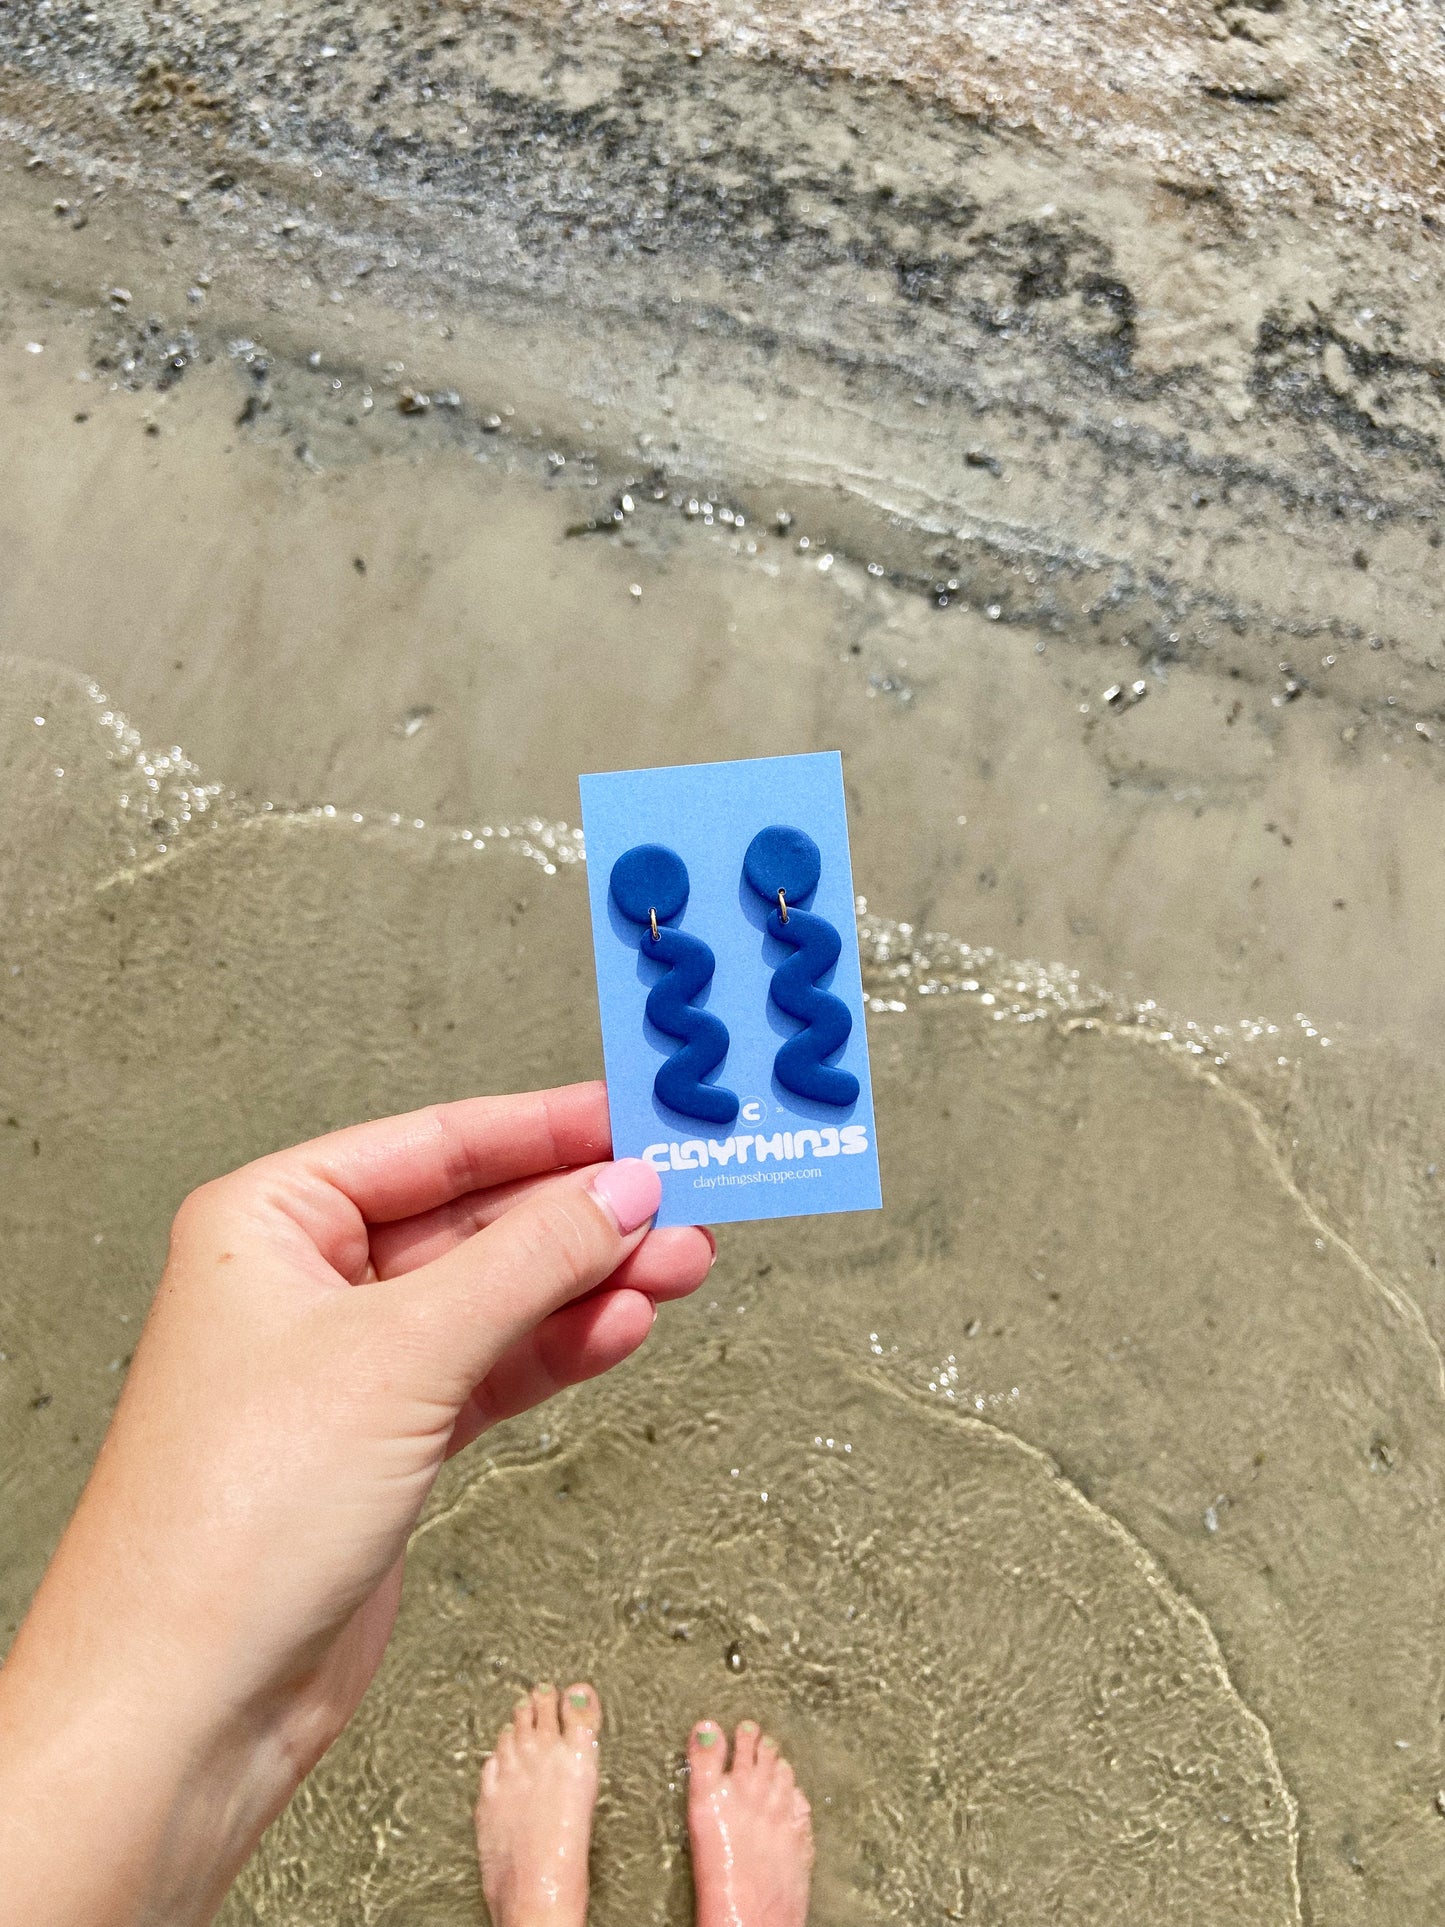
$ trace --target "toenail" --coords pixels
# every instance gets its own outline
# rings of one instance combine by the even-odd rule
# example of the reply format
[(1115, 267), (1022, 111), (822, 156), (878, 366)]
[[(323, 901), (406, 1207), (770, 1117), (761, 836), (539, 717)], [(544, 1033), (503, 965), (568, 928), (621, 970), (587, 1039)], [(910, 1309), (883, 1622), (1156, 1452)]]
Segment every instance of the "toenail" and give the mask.
[(575, 1690), (568, 1695), (573, 1708), (584, 1709), (589, 1705), (589, 1696), (587, 1692), (582, 1690)]
[(739, 1726), (739, 1731), (747, 1733), (754, 1733), (758, 1731), (757, 1723), (747, 1720), (743, 1720)]
[(698, 1730), (697, 1737), (698, 1744), (703, 1747), (711, 1747), (716, 1741), (718, 1737), (717, 1729), (710, 1727), (703, 1727)]
[(770, 1737), (766, 1736), (760, 1740), (760, 1745), (773, 1750), (777, 1749), (777, 1741)]

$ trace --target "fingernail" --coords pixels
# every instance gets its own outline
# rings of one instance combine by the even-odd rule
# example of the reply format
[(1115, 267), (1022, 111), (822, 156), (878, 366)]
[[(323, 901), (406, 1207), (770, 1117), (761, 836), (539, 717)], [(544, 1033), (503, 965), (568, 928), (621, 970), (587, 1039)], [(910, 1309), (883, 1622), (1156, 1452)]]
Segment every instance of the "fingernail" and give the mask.
[(712, 1262), (715, 1262), (717, 1255), (717, 1241), (711, 1230), (705, 1226), (698, 1226), (697, 1228), (708, 1242), (711, 1252)]
[(656, 1170), (643, 1159), (626, 1158), (602, 1167), (591, 1182), (590, 1190), (611, 1214), (624, 1237), (634, 1231), (654, 1216), (661, 1200), (661, 1180)]
[(705, 1748), (711, 1747), (716, 1741), (718, 1737), (717, 1729), (709, 1726), (700, 1727), (697, 1733), (697, 1740), (699, 1745)]

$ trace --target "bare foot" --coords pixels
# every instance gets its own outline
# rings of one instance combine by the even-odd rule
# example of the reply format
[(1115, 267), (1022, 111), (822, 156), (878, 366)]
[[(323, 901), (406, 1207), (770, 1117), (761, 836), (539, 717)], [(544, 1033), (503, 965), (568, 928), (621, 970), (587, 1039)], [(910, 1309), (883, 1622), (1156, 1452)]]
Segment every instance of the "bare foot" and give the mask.
[(714, 1722), (704, 1721), (693, 1730), (689, 1746), (690, 1780), (688, 1812), (694, 1876), (697, 1927), (805, 1927), (813, 1853), (810, 1807), (774, 1740), (760, 1734), (756, 1724), (744, 1721), (736, 1729), (731, 1770), (725, 1770), (726, 1736)]
[(484, 1764), (475, 1818), (483, 1889), (494, 1927), (585, 1927), (588, 1898), (588, 1855), (598, 1787), (598, 1741), (602, 1709), (593, 1687), (578, 1683), (559, 1695), (552, 1685), (540, 1686), (517, 1704), (512, 1721), (501, 1729), (493, 1755)]

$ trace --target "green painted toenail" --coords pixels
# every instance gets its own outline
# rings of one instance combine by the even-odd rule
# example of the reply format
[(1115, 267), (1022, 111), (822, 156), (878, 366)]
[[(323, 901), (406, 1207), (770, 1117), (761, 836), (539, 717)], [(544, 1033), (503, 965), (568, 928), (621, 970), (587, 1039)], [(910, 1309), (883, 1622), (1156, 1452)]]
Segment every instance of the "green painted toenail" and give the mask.
[(589, 1704), (589, 1696), (585, 1691), (575, 1690), (569, 1696), (570, 1702), (574, 1708), (585, 1709)]
[(701, 1728), (697, 1736), (699, 1745), (703, 1747), (711, 1747), (715, 1742), (718, 1736), (716, 1730), (711, 1728)]

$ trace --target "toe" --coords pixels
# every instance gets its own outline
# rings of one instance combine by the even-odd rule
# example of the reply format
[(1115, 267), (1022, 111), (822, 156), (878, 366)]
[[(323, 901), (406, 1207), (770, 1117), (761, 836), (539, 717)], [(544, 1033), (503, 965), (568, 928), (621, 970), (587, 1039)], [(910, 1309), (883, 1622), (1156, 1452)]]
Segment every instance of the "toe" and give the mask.
[(602, 1711), (597, 1691), (589, 1683), (579, 1682), (568, 1687), (562, 1697), (561, 1712), (562, 1730), (569, 1736), (595, 1736), (601, 1731)]
[(800, 1830), (810, 1830), (811, 1811), (810, 1804), (801, 1790), (795, 1788), (792, 1798), (792, 1818)]
[(688, 1751), (693, 1791), (715, 1788), (721, 1782), (725, 1761), (726, 1745), (722, 1729), (714, 1722), (705, 1720), (696, 1725), (690, 1737)]
[(736, 1729), (733, 1752), (733, 1773), (745, 1776), (757, 1770), (759, 1729), (754, 1721), (742, 1721)]
[(787, 1762), (779, 1759), (774, 1769), (766, 1792), (772, 1810), (780, 1816), (785, 1817), (790, 1814), (796, 1785), (794, 1774)]
[(515, 1725), (509, 1723), (500, 1730), (494, 1751), (493, 1758), (504, 1770), (509, 1763), (515, 1760), (517, 1748)]
[(501, 1769), (495, 1752), (484, 1761), (480, 1778), (479, 1802), (495, 1794)]
[(535, 1736), (535, 1708), (530, 1694), (517, 1701), (513, 1709), (512, 1726), (517, 1742), (523, 1746)]
[(537, 1733), (540, 1739), (556, 1739), (560, 1731), (557, 1689), (550, 1682), (534, 1688), (531, 1696)]

